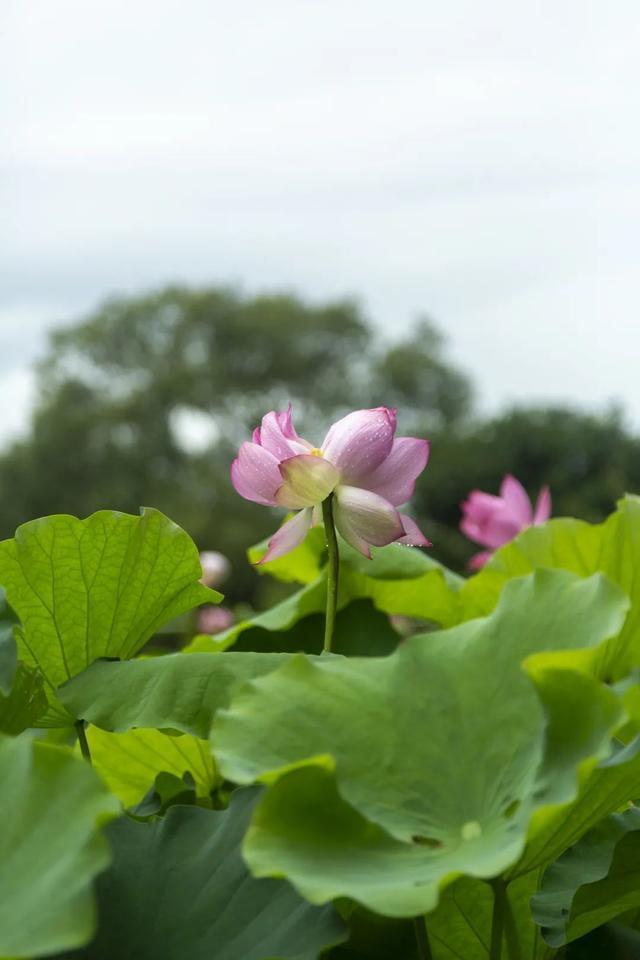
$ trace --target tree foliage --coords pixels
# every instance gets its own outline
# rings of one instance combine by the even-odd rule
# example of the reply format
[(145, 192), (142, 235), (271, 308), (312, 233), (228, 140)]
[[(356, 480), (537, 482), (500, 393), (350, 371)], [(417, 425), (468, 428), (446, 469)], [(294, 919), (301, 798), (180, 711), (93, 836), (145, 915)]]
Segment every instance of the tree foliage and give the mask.
[(29, 435), (0, 456), (0, 533), (9, 537), (21, 522), (57, 511), (85, 517), (104, 506), (133, 513), (152, 503), (190, 530), (201, 549), (214, 546), (231, 557), (235, 570), (226, 591), (232, 598), (255, 599), (259, 582), (244, 560), (244, 547), (273, 530), (273, 519), (265, 510), (238, 499), (229, 482), (228, 471), (234, 450), (266, 411), (293, 403), (300, 431), (320, 440), (328, 423), (349, 409), (383, 403), (400, 407), (400, 431), (432, 439), (431, 463), (416, 488), (413, 509), (434, 544), (434, 556), (461, 571), (473, 549), (458, 532), (459, 504), (473, 486), (496, 492), (504, 472), (513, 472), (534, 494), (543, 483), (551, 484), (555, 515), (568, 514), (596, 521), (606, 515), (623, 492), (640, 488), (640, 441), (628, 433), (618, 412), (591, 415), (561, 408), (514, 410), (485, 421), (474, 416), (472, 388), (468, 377), (447, 360), (444, 339), (431, 321), (422, 317), (404, 337), (385, 341), (354, 301), (313, 304), (291, 294), (250, 297), (227, 287), (195, 289), (175, 286), (140, 296), (113, 298), (84, 318), (54, 332), (38, 372), (39, 398)]
[[(440, 337), (426, 320), (405, 341), (388, 347), (382, 343), (356, 303), (346, 301), (314, 306), (293, 295), (248, 297), (227, 288), (193, 289), (170, 287), (149, 295), (109, 300), (87, 318), (52, 333), (48, 353), (39, 368), (39, 400), (29, 435), (0, 458), (0, 524), (6, 536), (28, 518), (58, 512), (86, 516), (105, 506), (134, 513), (143, 505), (154, 504), (190, 529), (202, 549), (214, 543), (235, 562), (236, 576), (231, 593), (250, 597), (256, 581), (245, 568), (243, 547), (268, 532), (273, 522), (265, 512), (239, 500), (227, 479), (234, 448), (268, 409), (283, 409), (290, 400), (305, 431), (320, 438), (328, 422), (348, 409), (379, 404), (385, 398), (403, 405), (413, 426), (424, 432), (456, 421), (468, 412), (471, 394), (468, 382), (443, 359)], [(208, 442), (191, 446), (185, 436), (195, 424)]]

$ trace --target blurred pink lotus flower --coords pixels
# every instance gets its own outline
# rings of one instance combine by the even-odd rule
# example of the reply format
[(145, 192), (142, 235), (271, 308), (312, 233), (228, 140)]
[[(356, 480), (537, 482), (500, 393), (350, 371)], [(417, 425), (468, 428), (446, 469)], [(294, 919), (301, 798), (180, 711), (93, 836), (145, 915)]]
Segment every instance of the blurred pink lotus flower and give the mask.
[(227, 557), (221, 553), (216, 551), (204, 551), (200, 553), (200, 561), (202, 569), (202, 575), (201, 582), (207, 586), (211, 587), (215, 587), (222, 583), (230, 573), (231, 565)]
[(234, 623), (234, 616), (231, 610), (227, 608), (219, 606), (207, 606), (200, 608), (198, 613), (197, 628), (200, 633), (211, 634), (219, 633), (229, 628)]
[(496, 549), (515, 538), (524, 528), (544, 523), (551, 515), (551, 496), (548, 486), (544, 486), (540, 492), (534, 509), (526, 492), (518, 480), (508, 473), (502, 481), (499, 497), (477, 490), (473, 490), (466, 501), (461, 504), (463, 515), (460, 525), (461, 531), (470, 539), (488, 548), (474, 555), (469, 562), (470, 569), (479, 569), (488, 561)]
[(231, 478), (236, 491), (246, 499), (265, 505), (283, 507), (300, 511), (279, 529), (269, 542), (269, 547), (261, 563), (280, 557), (300, 544), (310, 528), (322, 519), (321, 503), (334, 493), (334, 515), (336, 526), (344, 539), (366, 557), (371, 558), (370, 545), (381, 546), (394, 542), (424, 546), (430, 545), (414, 521), (396, 509), (412, 496), (417, 476), (426, 468), (429, 452), (428, 441), (410, 437), (395, 438), (396, 411), (385, 407), (355, 411), (333, 424), (319, 448), (298, 436), (293, 426), (290, 405), (286, 412), (268, 412), (253, 433), (252, 441), (243, 443), (231, 468)]

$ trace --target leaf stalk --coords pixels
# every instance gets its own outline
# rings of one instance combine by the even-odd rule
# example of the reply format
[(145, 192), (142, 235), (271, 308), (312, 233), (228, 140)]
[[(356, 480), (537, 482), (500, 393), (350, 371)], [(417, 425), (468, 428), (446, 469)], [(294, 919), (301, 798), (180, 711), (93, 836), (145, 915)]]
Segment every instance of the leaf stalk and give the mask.
[(508, 883), (500, 877), (490, 881), (494, 897), (491, 930), (491, 939), (489, 960), (501, 960), (502, 954), (503, 938), (506, 942), (509, 960), (521, 960), (521, 952), (515, 920), (508, 894)]
[(433, 960), (429, 938), (424, 916), (420, 915), (413, 918), (414, 928), (419, 960)]
[(507, 888), (505, 882), (500, 878), (491, 881), (494, 896), (491, 927), (491, 932), (490, 951), (489, 956), (490, 960), (501, 960), (502, 954), (502, 947), (505, 924), (506, 914), (508, 908), (507, 897)]
[(339, 550), (333, 514), (333, 494), (331, 494), (322, 502), (322, 508), (328, 554), (327, 577), (326, 613), (323, 652), (327, 653), (331, 652), (334, 638), (339, 578)]
[(78, 720), (75, 724), (78, 740), (83, 758), (91, 765), (92, 763), (91, 755), (85, 729), (85, 720)]

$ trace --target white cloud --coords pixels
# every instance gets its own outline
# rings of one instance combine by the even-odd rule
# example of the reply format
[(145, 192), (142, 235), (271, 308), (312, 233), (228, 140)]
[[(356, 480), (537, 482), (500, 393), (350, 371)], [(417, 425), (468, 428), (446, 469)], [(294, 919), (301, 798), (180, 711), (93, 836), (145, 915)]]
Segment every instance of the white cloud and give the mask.
[(435, 315), (450, 336), (455, 356), (477, 377), (487, 406), (519, 398), (558, 396), (593, 405), (620, 396), (640, 423), (637, 359), (640, 349), (636, 255), (640, 217), (640, 137), (636, 121), (640, 106), (640, 25), (635, 0), (605, 6), (598, 0), (543, 1), (534, 5), (454, 0), (444, 5), (417, 0), (313, 3), (204, 0), (30, 0), (5, 0), (0, 11), (0, 126), (0, 248), (3, 276), (0, 297), (0, 369), (23, 366), (41, 349), (44, 326), (83, 313), (112, 290), (134, 290), (174, 279), (201, 282), (240, 280), (250, 289), (292, 287), (315, 298), (358, 294), (384, 329), (397, 334), (422, 310)]

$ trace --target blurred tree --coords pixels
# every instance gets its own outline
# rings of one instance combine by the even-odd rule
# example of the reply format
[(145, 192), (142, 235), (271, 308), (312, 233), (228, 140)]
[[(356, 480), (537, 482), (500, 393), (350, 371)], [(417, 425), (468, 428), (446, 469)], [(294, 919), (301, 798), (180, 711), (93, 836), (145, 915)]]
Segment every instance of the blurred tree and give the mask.
[(9, 537), (20, 522), (49, 513), (68, 512), (83, 516), (103, 507), (136, 512), (141, 505), (155, 505), (186, 528), (202, 549), (218, 549), (229, 556), (235, 569), (225, 588), (231, 599), (255, 599), (258, 578), (245, 560), (245, 548), (275, 530), (279, 515), (238, 498), (229, 481), (229, 466), (237, 446), (268, 409), (283, 409), (291, 399), (300, 432), (319, 443), (329, 422), (351, 409), (383, 403), (399, 407), (399, 432), (430, 437), (432, 444), (431, 463), (418, 482), (413, 509), (434, 544), (434, 556), (461, 570), (474, 549), (458, 532), (459, 504), (473, 487), (496, 492), (504, 472), (513, 472), (534, 495), (545, 481), (553, 487), (554, 515), (572, 514), (593, 520), (603, 518), (623, 491), (640, 489), (640, 441), (626, 432), (619, 411), (596, 417), (565, 409), (520, 409), (481, 423), (472, 419), (472, 392), (468, 378), (447, 363), (442, 337), (431, 322), (423, 318), (404, 338), (391, 344), (383, 343), (355, 303), (347, 301), (314, 306), (288, 294), (248, 298), (231, 289), (170, 287), (150, 295), (110, 300), (87, 318), (51, 334), (49, 351), (39, 369), (39, 400), (29, 435), (0, 456), (0, 533)]
[(225, 287), (200, 290), (173, 287), (142, 297), (112, 299), (81, 323), (52, 333), (50, 354), (41, 366), (43, 400), (47, 404), (69, 379), (78, 379), (99, 390), (104, 402), (124, 412), (131, 411), (134, 422), (152, 413), (166, 419), (173, 408), (204, 410), (214, 418), (220, 434), (235, 443), (262, 414), (266, 399), (280, 406), (289, 399), (303, 401), (307, 415), (349, 403), (362, 373), (360, 360), (367, 348), (371, 333), (354, 302), (340, 302), (318, 307), (307, 305), (294, 296), (278, 295), (248, 299)]
[[(240, 500), (229, 483), (229, 466), (236, 447), (269, 409), (283, 409), (290, 399), (294, 404), (298, 429), (319, 441), (331, 420), (353, 408), (389, 402), (401, 404), (405, 429), (411, 424), (422, 430), (453, 423), (467, 411), (471, 393), (467, 381), (441, 358), (442, 344), (434, 328), (425, 321), (403, 342), (388, 349), (381, 345), (355, 303), (346, 301), (314, 306), (288, 294), (247, 298), (230, 289), (171, 287), (145, 296), (110, 300), (82, 322), (51, 333), (49, 352), (39, 369), (40, 398), (29, 436), (0, 457), (0, 523), (4, 535), (10, 535), (18, 524), (37, 515), (65, 511), (83, 516), (104, 507), (134, 512), (143, 504), (155, 505), (188, 529), (202, 548), (215, 548), (227, 554), (234, 564), (234, 577), (226, 586), (233, 596), (251, 596), (255, 576), (244, 560), (244, 548), (274, 530), (277, 518), (262, 508)], [(202, 436), (195, 447), (189, 440), (189, 424), (197, 426)]]
[(380, 354), (375, 365), (373, 380), (388, 406), (395, 406), (401, 411), (403, 428), (406, 433), (431, 433), (437, 429), (448, 428), (462, 421), (471, 410), (472, 390), (469, 378), (453, 368), (444, 358), (444, 338), (432, 321), (426, 318), (421, 318), (407, 337)]

